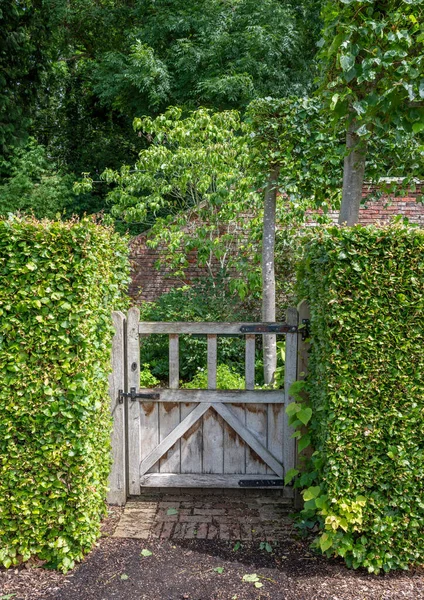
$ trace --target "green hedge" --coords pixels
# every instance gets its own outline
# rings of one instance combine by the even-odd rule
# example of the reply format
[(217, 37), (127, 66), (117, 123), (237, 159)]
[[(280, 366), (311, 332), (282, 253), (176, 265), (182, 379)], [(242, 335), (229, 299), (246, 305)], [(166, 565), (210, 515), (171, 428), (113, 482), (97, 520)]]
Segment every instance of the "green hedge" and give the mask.
[(313, 233), (305, 245), (304, 258), (300, 270), (300, 292), (310, 302), (312, 339), (307, 387), (312, 415), (309, 427), (315, 452), (310, 473), (303, 476), (305, 508), (303, 514), (307, 525), (312, 525), (317, 515), (321, 521), (321, 533), (316, 545), (329, 556), (342, 556), (350, 567), (362, 566), (373, 572), (386, 571), (424, 562), (424, 230), (398, 225), (381, 227), (330, 228)]
[(108, 394), (108, 379), (112, 331), (111, 311), (122, 306), (123, 292), (128, 280), (127, 242), (108, 229), (87, 219), (77, 222), (54, 222), (15, 218), (0, 222), (0, 563), (7, 567), (38, 556), (49, 566), (67, 570), (89, 550), (98, 535), (100, 517), (103, 512), (109, 466), (110, 412)]

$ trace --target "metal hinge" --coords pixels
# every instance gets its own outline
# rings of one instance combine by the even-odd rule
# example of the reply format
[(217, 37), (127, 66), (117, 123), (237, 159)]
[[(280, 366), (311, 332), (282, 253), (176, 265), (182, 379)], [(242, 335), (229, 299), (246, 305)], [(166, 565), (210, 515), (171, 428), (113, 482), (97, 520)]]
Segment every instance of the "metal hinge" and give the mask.
[(302, 319), (302, 325), (300, 329), (300, 332), (302, 337), (302, 341), (306, 341), (306, 338), (310, 337), (310, 319)]
[(149, 399), (153, 400), (157, 400), (161, 397), (159, 393), (137, 393), (135, 387), (131, 387), (129, 393), (122, 390), (118, 390), (118, 400), (119, 404), (123, 403), (125, 398), (129, 398), (133, 401), (140, 398), (148, 400)]
[(244, 480), (240, 480), (237, 484), (241, 487), (283, 487), (284, 483), (283, 479), (273, 479), (269, 480), (265, 479), (248, 479)]

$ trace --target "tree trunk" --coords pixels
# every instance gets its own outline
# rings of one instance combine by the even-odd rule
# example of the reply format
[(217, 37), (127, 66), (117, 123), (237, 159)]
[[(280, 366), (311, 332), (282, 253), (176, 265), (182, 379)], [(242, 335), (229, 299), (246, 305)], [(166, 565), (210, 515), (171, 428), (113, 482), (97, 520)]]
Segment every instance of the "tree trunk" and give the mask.
[(338, 223), (344, 225), (351, 226), (357, 223), (359, 219), (359, 212), (362, 196), (365, 169), (366, 149), (366, 145), (356, 133), (358, 126), (357, 121), (352, 121), (347, 131), (346, 140), (346, 146), (347, 154), (344, 159), (343, 186), (342, 199)]
[[(276, 212), (277, 180), (279, 173), (279, 167), (274, 167), (270, 173), (268, 183), (265, 191), (264, 206), (263, 232), (262, 253), (262, 320), (265, 322), (275, 322), (276, 314), (275, 273), (275, 246)], [(263, 350), (264, 378), (265, 384), (269, 384), (273, 382), (277, 360), (276, 335), (263, 335)]]

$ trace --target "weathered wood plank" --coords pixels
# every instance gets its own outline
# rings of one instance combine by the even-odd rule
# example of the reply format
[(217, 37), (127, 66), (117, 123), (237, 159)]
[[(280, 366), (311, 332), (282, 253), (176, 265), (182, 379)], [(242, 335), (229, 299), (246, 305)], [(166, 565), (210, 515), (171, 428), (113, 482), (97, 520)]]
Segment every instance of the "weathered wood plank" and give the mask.
[[(218, 322), (139, 322), (139, 334), (185, 334), (206, 335), (210, 334), (219, 335), (245, 335), (240, 332), (241, 326), (257, 326), (261, 323), (230, 322), (232, 323)], [(266, 323), (266, 325), (281, 325), (281, 323)], [(264, 335), (260, 333), (256, 335)]]
[[(268, 418), (267, 413), (268, 405), (263, 403), (257, 403), (255, 404), (246, 404), (246, 413), (245, 420), (246, 428), (251, 431), (254, 431), (257, 438), (266, 449), (267, 445), (267, 436)], [(263, 474), (267, 473), (267, 467), (261, 459), (260, 455), (254, 452), (253, 448), (247, 448), (246, 453), (246, 473), (254, 474), (255, 473)]]
[(170, 334), (169, 337), (169, 389), (178, 389), (179, 385), (179, 338), (178, 334)]
[(207, 339), (207, 363), (208, 389), (215, 390), (217, 385), (217, 335), (213, 334), (208, 334)]
[[(141, 477), (141, 482), (143, 487), (149, 487), (164, 488), (168, 487), (187, 488), (240, 488), (239, 482), (241, 481), (262, 479), (265, 481), (281, 479), (275, 475), (265, 475), (225, 474), (222, 475), (216, 474), (147, 474)], [(292, 494), (291, 488), (285, 488), (284, 496), (291, 498)], [(269, 488), (269, 486), (256, 486), (252, 489), (258, 489)], [(282, 489), (283, 486), (273, 486), (272, 489)]]
[[(237, 473), (241, 474), (246, 472), (246, 445), (242, 439), (229, 424), (224, 421), (224, 473), (231, 474)], [(231, 404), (231, 409), (235, 416), (243, 423), (245, 422), (245, 413), (246, 409), (244, 405), (240, 404)]]
[[(159, 438), (160, 442), (166, 439), (174, 430), (180, 422), (180, 404), (168, 402), (159, 404)], [(159, 467), (159, 471), (162, 473), (180, 473), (180, 440), (178, 439), (175, 443), (164, 455), (160, 460)]]
[[(286, 334), (286, 342), (285, 377), (284, 384), (286, 401), (288, 405), (293, 399), (289, 395), (289, 389), (292, 384), (297, 379), (297, 362), (298, 334)], [(286, 472), (295, 467), (296, 461), (296, 441), (291, 437), (294, 431), (288, 424), (288, 416), (284, 410), (283, 423), (283, 459), (284, 468)], [(297, 309), (293, 307), (288, 307), (286, 317), (287, 323), (291, 325), (298, 325), (298, 314)]]
[[(163, 441), (175, 428), (180, 422), (180, 407), (179, 403), (172, 402), (160, 403), (158, 408), (159, 414), (158, 424), (159, 430), (159, 441)], [(178, 334), (169, 334), (169, 388), (174, 390), (179, 388), (179, 338)], [(166, 453), (159, 463), (159, 471), (163, 473), (180, 473), (180, 440), (178, 440)]]
[(245, 336), (246, 340), (245, 353), (245, 386), (246, 390), (254, 390), (255, 382), (255, 335), (249, 334)]
[[(202, 472), (202, 454), (203, 420), (199, 419), (185, 434), (184, 433), (180, 439), (181, 457), (181, 473), (185, 473), (189, 474)], [(183, 419), (197, 406), (194, 404), (180, 403), (181, 419)]]
[[(201, 403), (217, 402), (228, 403), (250, 403), (265, 404), (269, 403), (278, 404), (285, 404), (284, 390), (215, 390), (193, 389), (185, 389), (171, 390), (163, 388), (156, 388), (152, 390), (160, 396), (155, 402), (159, 403), (164, 402)], [(148, 393), (153, 391), (149, 388), (141, 388), (137, 391), (141, 393)]]
[(112, 371), (109, 377), (109, 384), (110, 404), (113, 421), (113, 426), (111, 438), (111, 446), (112, 464), (109, 476), (109, 490), (107, 496), (107, 500), (109, 504), (125, 505), (127, 492), (126, 485), (126, 451), (125, 428), (125, 404), (118, 403), (118, 392), (120, 389), (124, 390), (125, 382), (125, 357), (124, 338), (125, 316), (122, 312), (114, 311), (112, 317), (115, 333), (112, 342), (112, 350), (111, 361)]
[[(139, 467), (141, 459), (141, 445), (140, 416), (140, 403), (129, 400), (127, 402), (128, 428), (128, 488), (130, 494), (134, 494), (139, 493), (140, 484), (139, 475)], [(127, 385), (129, 390), (132, 387), (138, 387), (140, 382), (140, 352), (138, 327), (139, 323), (139, 308), (133, 307), (128, 311), (127, 320)]]
[(144, 475), (175, 443), (185, 432), (189, 430), (192, 425), (200, 418), (203, 416), (210, 407), (210, 404), (199, 404), (182, 422), (178, 424), (172, 432), (164, 439), (158, 445), (140, 464), (140, 475)]
[(233, 413), (225, 404), (217, 403), (212, 406), (221, 416), (242, 438), (266, 464), (272, 468), (276, 475), (283, 477), (283, 467), (258, 439)]
[(222, 474), (224, 467), (224, 426), (222, 418), (213, 411), (209, 411), (203, 418), (203, 473), (215, 473)]

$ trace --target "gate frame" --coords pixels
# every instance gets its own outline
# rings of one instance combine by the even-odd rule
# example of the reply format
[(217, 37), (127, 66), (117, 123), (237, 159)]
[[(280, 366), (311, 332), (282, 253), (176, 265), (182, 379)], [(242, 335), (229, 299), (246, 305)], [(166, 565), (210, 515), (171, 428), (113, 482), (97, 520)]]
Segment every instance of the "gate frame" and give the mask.
[[(131, 444), (127, 425), (128, 411), (128, 405), (126, 400), (119, 396), (119, 389), (127, 392), (131, 387), (139, 388), (140, 378), (139, 309), (134, 307), (127, 312), (127, 318), (121, 311), (114, 311), (112, 315), (114, 330), (111, 361), (112, 371), (109, 377), (109, 388), (111, 412), (113, 423), (111, 438), (111, 453), (112, 463), (109, 478), (109, 491), (107, 495), (107, 503), (124, 506), (129, 495), (128, 450)], [(286, 407), (293, 399), (288, 392), (291, 384), (298, 379), (298, 374), (303, 378), (306, 371), (307, 355), (307, 345), (302, 338), (302, 332), (299, 328), (297, 334), (286, 335), (286, 351), (284, 393)], [(284, 454), (283, 465), (286, 472), (298, 465), (297, 440), (291, 437), (294, 431), (288, 424), (288, 416), (284, 409), (283, 418)], [(299, 320), (307, 314), (307, 307), (306, 302), (302, 301), (297, 308), (289, 307), (286, 314), (286, 322), (290, 325), (298, 326)], [(175, 387), (175, 383), (171, 387)]]

